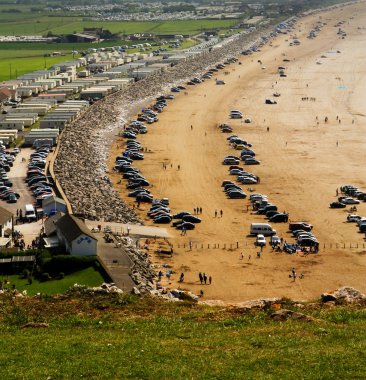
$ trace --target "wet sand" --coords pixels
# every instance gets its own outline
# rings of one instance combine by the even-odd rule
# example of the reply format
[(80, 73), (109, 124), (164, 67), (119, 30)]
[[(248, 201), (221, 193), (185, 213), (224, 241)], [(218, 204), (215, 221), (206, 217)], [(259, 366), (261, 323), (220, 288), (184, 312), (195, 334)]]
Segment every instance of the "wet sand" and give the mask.
[[(149, 127), (148, 134), (139, 136), (138, 141), (153, 152), (145, 154), (145, 160), (134, 163), (153, 185), (151, 191), (155, 197), (169, 197), (173, 213), (182, 210), (193, 212), (194, 207), (202, 207), (202, 223), (182, 237), (179, 232), (170, 227), (175, 255), (162, 261), (152, 253), (152, 261), (157, 264), (169, 263), (176, 272), (168, 283), (165, 279), (164, 284), (171, 288), (180, 287), (197, 293), (203, 288), (206, 299), (219, 299), (229, 302), (238, 302), (253, 298), (283, 296), (299, 299), (307, 299), (346, 284), (366, 292), (366, 245), (363, 237), (353, 223), (345, 223), (348, 209), (329, 209), (329, 203), (336, 200), (336, 188), (349, 183), (366, 189), (365, 144), (366, 121), (364, 113), (366, 78), (366, 70), (362, 63), (365, 57), (366, 29), (362, 28), (366, 20), (366, 9), (362, 3), (350, 7), (307, 17), (299, 21), (295, 29), (301, 46), (289, 46), (291, 35), (281, 35), (254, 55), (240, 58), (241, 64), (231, 64), (214, 77), (225, 80), (226, 86), (216, 86), (213, 78), (200, 85), (188, 88), (188, 95), (179, 94), (159, 117), (159, 122)], [(288, 211), (292, 220), (303, 220), (314, 224), (314, 232), (320, 243), (320, 252), (303, 257), (299, 255), (276, 254), (267, 246), (258, 260), (253, 238), (247, 236), (252, 222), (265, 222), (264, 217), (247, 212), (248, 200), (228, 200), (222, 190), (221, 184), (224, 179), (236, 179), (228, 175), (228, 167), (220, 164), (226, 155), (239, 153), (231, 148), (217, 126), (228, 121), (235, 133), (252, 143), (261, 165), (248, 167), (249, 171), (261, 177), (261, 184), (253, 186), (257, 192), (267, 194), (270, 201), (278, 206), (280, 211)], [(314, 40), (305, 38), (320, 15), (327, 24)], [(251, 124), (245, 124), (240, 120), (228, 120), (230, 109), (238, 109), (254, 120)], [(117, 185), (120, 175), (111, 173), (111, 178), (123, 198), (132, 206), (132, 198), (126, 197), (125, 182)], [(288, 224), (273, 224), (279, 235), (288, 241), (293, 240), (287, 230)], [(198, 279), (199, 270), (213, 277), (212, 285), (200, 286)], [(121, 150), (122, 140), (117, 140), (111, 151), (109, 166)], [(264, 100), (276, 91), (281, 94), (276, 105), (265, 105)], [(346, 21), (342, 27), (347, 33), (346, 39), (340, 39), (335, 24), (342, 19)], [(149, 205), (142, 205), (138, 214), (147, 225), (152, 223), (146, 216)], [(292, 267), (305, 276), (293, 283), (289, 277)], [(287, 78), (280, 78), (277, 71), (278, 66), (285, 66)], [(358, 214), (366, 215), (366, 202), (358, 206)], [(178, 284), (180, 271), (185, 272), (185, 283)], [(223, 218), (214, 218), (215, 210), (223, 210)], [(323, 122), (326, 115), (329, 119), (328, 123)], [(304, 101), (304, 97), (317, 99)], [(167, 169), (163, 170), (163, 162), (167, 164)], [(193, 250), (188, 249), (191, 241)]]

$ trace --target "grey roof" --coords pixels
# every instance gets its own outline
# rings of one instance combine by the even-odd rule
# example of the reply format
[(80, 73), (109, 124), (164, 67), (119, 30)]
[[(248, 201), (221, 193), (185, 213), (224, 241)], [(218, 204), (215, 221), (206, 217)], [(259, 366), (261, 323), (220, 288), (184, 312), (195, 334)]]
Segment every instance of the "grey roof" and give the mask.
[(57, 202), (57, 203), (61, 203), (65, 205), (66, 205), (65, 201), (61, 198), (53, 196), (47, 198), (42, 201), (42, 207), (46, 206), (46, 205)]
[(57, 229), (59, 229), (70, 246), (74, 240), (83, 234), (95, 240), (97, 240), (92, 233), (88, 228), (83, 221), (75, 217), (74, 215), (66, 214), (56, 222)]
[(0, 225), (2, 225), (9, 221), (12, 218), (13, 214), (13, 213), (6, 209), (0, 206)]
[(65, 214), (61, 212), (57, 212), (56, 214), (52, 216), (45, 220), (44, 225), (45, 232), (46, 236), (50, 236), (56, 233), (56, 225), (55, 223)]

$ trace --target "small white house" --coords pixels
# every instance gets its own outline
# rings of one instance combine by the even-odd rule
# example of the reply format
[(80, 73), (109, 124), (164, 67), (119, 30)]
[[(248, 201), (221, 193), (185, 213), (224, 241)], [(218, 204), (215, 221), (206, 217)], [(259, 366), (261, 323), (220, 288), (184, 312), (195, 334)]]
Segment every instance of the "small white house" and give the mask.
[(68, 252), (72, 255), (79, 256), (88, 256), (97, 255), (97, 240), (92, 233), (87, 227), (83, 221), (70, 214), (67, 214), (62, 217), (56, 222), (56, 233), (61, 245), (65, 247), (67, 252)]

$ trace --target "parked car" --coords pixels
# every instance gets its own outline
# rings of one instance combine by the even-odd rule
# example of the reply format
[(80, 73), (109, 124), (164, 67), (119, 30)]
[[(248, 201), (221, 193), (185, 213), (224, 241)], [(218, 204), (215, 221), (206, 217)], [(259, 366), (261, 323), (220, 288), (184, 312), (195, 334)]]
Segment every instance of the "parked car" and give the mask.
[(356, 222), (361, 219), (361, 216), (352, 214), (351, 214), (347, 216), (347, 221), (350, 222)]
[(261, 247), (266, 245), (266, 240), (264, 236), (265, 235), (259, 234), (258, 234), (256, 238), (256, 245)]
[(270, 223), (271, 222), (278, 223), (287, 223), (288, 221), (288, 214), (286, 213), (278, 213), (269, 218)]
[(292, 231), (299, 230), (301, 229), (305, 231), (311, 231), (313, 227), (312, 225), (304, 222), (299, 221), (301, 222), (293, 222), (289, 223), (289, 230)]
[(337, 201), (330, 203), (330, 206), (328, 207), (333, 208), (345, 208), (346, 206), (347, 205), (341, 202), (335, 202)]
[(343, 199), (342, 200), (341, 202), (347, 205), (348, 204), (360, 204), (360, 201), (352, 198), (351, 197), (347, 197)]

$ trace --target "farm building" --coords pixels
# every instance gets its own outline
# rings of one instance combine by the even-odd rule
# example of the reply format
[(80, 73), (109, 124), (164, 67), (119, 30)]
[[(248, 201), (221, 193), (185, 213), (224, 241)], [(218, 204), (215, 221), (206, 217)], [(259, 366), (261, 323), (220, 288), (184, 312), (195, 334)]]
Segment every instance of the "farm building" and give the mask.
[(97, 240), (92, 233), (87, 227), (83, 221), (79, 219), (72, 215), (67, 214), (60, 218), (56, 223), (56, 230), (57, 236), (61, 245), (65, 247), (66, 251), (72, 255), (81, 256), (89, 256), (97, 254)]

